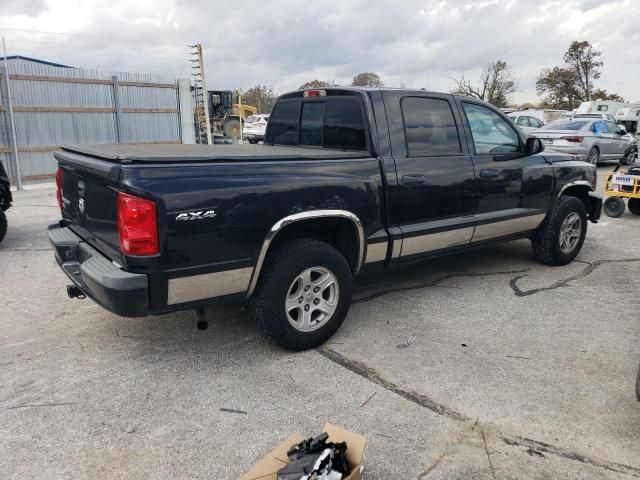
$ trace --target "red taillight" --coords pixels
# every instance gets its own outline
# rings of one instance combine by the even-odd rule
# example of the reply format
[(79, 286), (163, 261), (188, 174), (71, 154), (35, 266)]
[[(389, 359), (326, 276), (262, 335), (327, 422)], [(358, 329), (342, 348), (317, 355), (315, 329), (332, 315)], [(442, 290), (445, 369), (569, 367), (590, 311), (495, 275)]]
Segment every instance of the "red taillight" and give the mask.
[(56, 194), (58, 204), (62, 214), (63, 205), (63, 201), (62, 200), (63, 196), (62, 185), (62, 170), (59, 166), (56, 172), (56, 185), (57, 189)]
[(326, 91), (324, 90), (305, 90), (303, 96), (306, 97), (321, 97), (326, 96)]
[(265, 123), (256, 123), (251, 126), (254, 126), (259, 127), (264, 126), (267, 124)]
[(559, 138), (573, 143), (579, 143), (583, 142), (584, 138), (583, 136), (563, 136)]
[(156, 255), (159, 251), (156, 212), (155, 202), (120, 192), (119, 192), (118, 197), (118, 223), (120, 246), (122, 252), (129, 255), (142, 256)]

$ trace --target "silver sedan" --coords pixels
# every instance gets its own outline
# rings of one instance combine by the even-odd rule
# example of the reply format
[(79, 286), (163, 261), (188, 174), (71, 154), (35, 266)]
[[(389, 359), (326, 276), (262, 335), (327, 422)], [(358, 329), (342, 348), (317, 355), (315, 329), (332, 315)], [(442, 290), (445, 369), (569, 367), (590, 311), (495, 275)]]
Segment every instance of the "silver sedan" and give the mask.
[(600, 119), (571, 119), (569, 120), (559, 120), (548, 124), (529, 134), (541, 139), (547, 149), (577, 155), (582, 159), (596, 165), (601, 161), (617, 161), (624, 157), (629, 145), (629, 139), (623, 135), (627, 132), (621, 131), (614, 123)]

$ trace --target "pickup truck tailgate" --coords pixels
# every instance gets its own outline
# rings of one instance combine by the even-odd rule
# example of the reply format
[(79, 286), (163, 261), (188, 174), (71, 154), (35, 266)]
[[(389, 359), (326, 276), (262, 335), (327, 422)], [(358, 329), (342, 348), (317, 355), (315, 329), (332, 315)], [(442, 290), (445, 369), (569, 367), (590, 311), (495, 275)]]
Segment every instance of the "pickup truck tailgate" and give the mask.
[(98, 248), (103, 253), (113, 260), (121, 260), (119, 247), (117, 203), (118, 193), (114, 184), (93, 169), (80, 162), (71, 162), (67, 159), (61, 164), (62, 216), (65, 224), (69, 227), (84, 240)]

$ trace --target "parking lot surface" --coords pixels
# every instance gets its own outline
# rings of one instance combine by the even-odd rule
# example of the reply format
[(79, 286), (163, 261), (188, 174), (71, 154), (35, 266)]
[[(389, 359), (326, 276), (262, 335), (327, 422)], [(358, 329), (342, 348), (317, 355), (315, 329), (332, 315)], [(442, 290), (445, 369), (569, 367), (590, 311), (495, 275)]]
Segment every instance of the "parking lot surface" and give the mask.
[[(191, 311), (141, 319), (124, 319), (111, 314), (89, 300), (70, 300), (64, 293), (68, 281), (55, 263), (44, 229), (59, 218), (54, 189), (46, 185), (16, 193), (9, 215), (9, 232), (0, 249), (0, 478), (188, 478), (235, 479), (291, 433), (317, 434), (327, 420), (368, 437), (364, 479), (447, 478), (640, 478), (640, 403), (635, 400), (633, 384), (640, 357), (640, 217), (603, 218), (598, 225), (591, 225), (579, 259), (566, 267), (547, 267), (534, 261), (528, 241), (518, 241), (402, 267), (378, 276), (360, 277), (351, 311), (340, 331), (322, 348), (301, 353), (285, 352), (260, 337), (246, 312), (236, 305), (208, 309), (210, 329), (198, 332)], [(405, 349), (396, 346), (414, 335), (415, 343)]]

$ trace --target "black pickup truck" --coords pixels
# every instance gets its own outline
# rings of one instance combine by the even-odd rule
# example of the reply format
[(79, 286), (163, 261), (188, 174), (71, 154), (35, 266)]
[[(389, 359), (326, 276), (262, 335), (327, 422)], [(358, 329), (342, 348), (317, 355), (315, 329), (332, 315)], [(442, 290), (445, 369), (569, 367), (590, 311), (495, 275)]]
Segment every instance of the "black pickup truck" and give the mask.
[(73, 283), (67, 288), (70, 296), (88, 296), (113, 313), (134, 317), (202, 307), (215, 301), (247, 301), (262, 331), (288, 349), (306, 349), (322, 343), (338, 329), (349, 309), (354, 277), (361, 271), (373, 272), (421, 258), (458, 252), (485, 244), (523, 238), (531, 239), (534, 256), (548, 265), (563, 265), (573, 260), (583, 245), (588, 221), (598, 221), (602, 200), (593, 193), (596, 183), (596, 168), (569, 155), (546, 152), (540, 140), (526, 137), (501, 111), (479, 100), (421, 90), (348, 88), (295, 91), (279, 97), (272, 113), (263, 145), (124, 145), (67, 147), (55, 154), (59, 167), (57, 178), (62, 221), (48, 229), (58, 262)]

